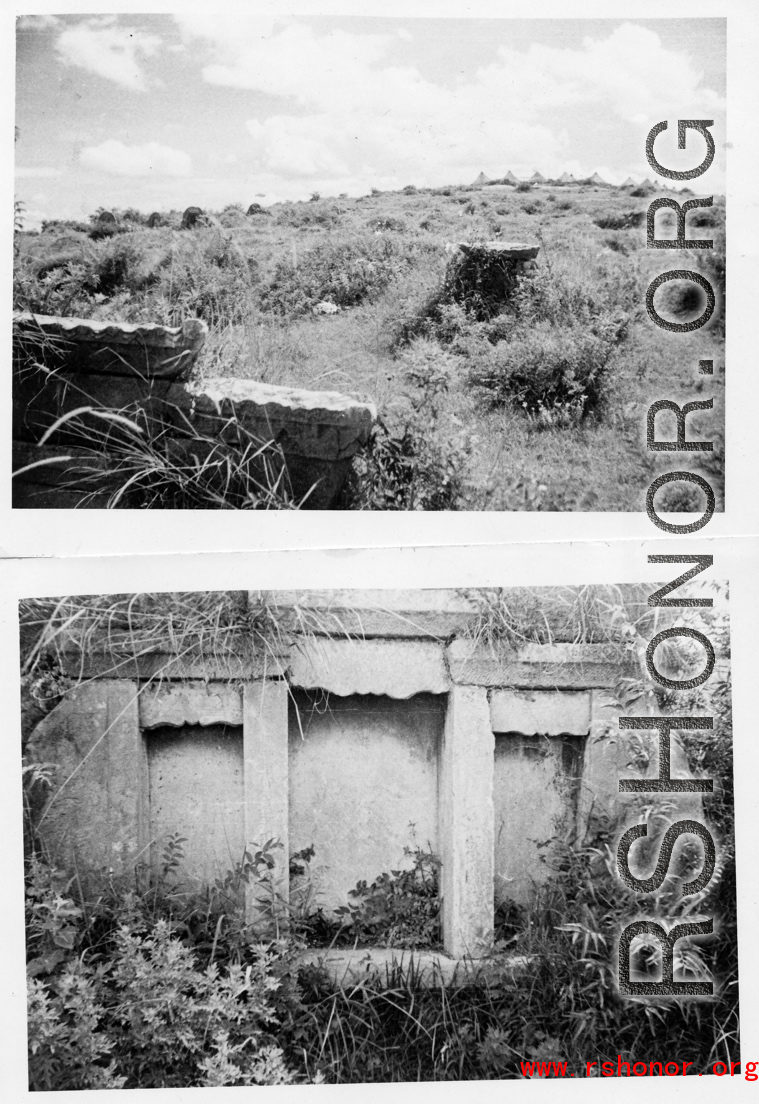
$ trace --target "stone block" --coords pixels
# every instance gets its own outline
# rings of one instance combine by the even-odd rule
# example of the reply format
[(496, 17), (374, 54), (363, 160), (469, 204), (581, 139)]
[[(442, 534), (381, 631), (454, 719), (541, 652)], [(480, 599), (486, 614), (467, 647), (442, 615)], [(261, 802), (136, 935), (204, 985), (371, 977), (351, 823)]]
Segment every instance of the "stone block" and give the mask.
[(27, 746), (27, 757), (33, 762), (54, 764), (54, 782), (42, 809), (38, 810), (38, 830), (53, 863), (65, 870), (78, 873), (84, 887), (97, 889), (99, 875), (112, 873), (114, 877), (133, 877), (136, 862), (145, 861), (148, 838), (148, 775), (147, 760), (139, 727), (136, 683), (125, 680), (104, 680), (77, 687), (37, 726)]
[(366, 947), (353, 949), (318, 949), (305, 952), (298, 957), (299, 966), (315, 967), (325, 972), (332, 983), (338, 987), (350, 988), (363, 982), (394, 985), (399, 973), (404, 976), (412, 975), (424, 988), (467, 987), (485, 987), (498, 990), (516, 988), (520, 981), (529, 977), (532, 969), (537, 964), (535, 955), (493, 955), (485, 959), (453, 958), (434, 951), (422, 950), (411, 951), (391, 948)]
[[(18, 377), (14, 384), (13, 411), (13, 435), (16, 440), (38, 441), (56, 420), (89, 407), (97, 411), (117, 413), (131, 420), (144, 430), (145, 420), (160, 421), (166, 413), (165, 402), (171, 383), (164, 378), (142, 380), (136, 376), (99, 375), (83, 373), (46, 372), (39, 368), (29, 370)], [(84, 447), (89, 443), (106, 445), (109, 435), (120, 430), (121, 425), (97, 414), (83, 412), (62, 425), (48, 440), (51, 444)]]
[(268, 891), (259, 885), (251, 883), (246, 890), (246, 917), (262, 933), (271, 934), (280, 925), (286, 925), (289, 896), (289, 812), (288, 789), (288, 687), (284, 681), (265, 680), (246, 683), (243, 692), (243, 733), (245, 820), (245, 838), (249, 851), (272, 840), (281, 845), (273, 851), (274, 866), (271, 871)]
[(204, 686), (208, 681), (223, 680), (250, 680), (283, 677), (288, 659), (271, 654), (245, 655), (243, 642), (239, 642), (239, 648), (235, 651), (235, 642), (230, 642), (229, 651), (178, 656), (172, 653), (154, 652), (135, 656), (125, 633), (122, 637), (115, 633), (108, 649), (94, 647), (85, 654), (73, 649), (62, 654), (60, 659), (63, 672), (71, 677), (96, 678), (120, 677), (138, 679), (142, 681), (164, 679), (197, 680), (198, 686)]
[(494, 740), (486, 691), (482, 688), (453, 686), (449, 694), (441, 762), (439, 818), (443, 939), (446, 952), (455, 957), (480, 957), (491, 947), (493, 938), (494, 846), (494, 805), (493, 800)]
[(525, 691), (493, 690), (490, 696), (490, 713), (493, 732), (517, 732), (526, 734), (551, 735), (571, 734), (587, 735), (590, 730), (591, 699), (589, 691)]
[(169, 398), (203, 437), (239, 440), (242, 434), (264, 442), (273, 441), (282, 448), (294, 494), (299, 499), (308, 494), (307, 507), (317, 509), (329, 508), (337, 499), (347, 476), (352, 458), (367, 444), (376, 415), (374, 406), (338, 393), (300, 390), (233, 378), (218, 378), (172, 390)]
[(567, 644), (545, 645), (529, 645), (514, 653), (499, 655), (466, 639), (452, 641), (447, 649), (446, 656), (452, 681), (459, 684), (530, 689), (577, 689), (612, 686), (631, 669), (628, 659), (604, 645), (575, 645)]
[[(106, 508), (111, 492), (117, 490), (117, 478), (109, 479), (107, 475), (107, 461), (97, 453), (85, 449), (35, 445), (22, 441), (14, 441), (12, 452), (13, 472), (21, 472), (12, 479), (12, 505), (13, 509), (36, 508)], [(92, 493), (88, 473), (96, 473), (99, 489), (97, 493)], [(30, 470), (21, 470), (36, 465)], [(42, 460), (48, 461), (43, 464), (38, 464)]]
[(306, 689), (317, 688), (342, 696), (357, 694), (372, 694), (404, 699), (420, 693), (445, 693), (451, 685), (445, 666), (442, 646), (431, 641), (343, 640), (320, 637), (303, 642), (291, 653), (289, 674), (292, 685)]
[(15, 312), (13, 321), (14, 345), (23, 355), (29, 353), (48, 367), (65, 374), (79, 373), (115, 376), (136, 376), (143, 379), (187, 380), (209, 332), (206, 323), (199, 319), (188, 319), (179, 327), (167, 327), (153, 323), (124, 323), (32, 314), (27, 312)]
[(158, 688), (154, 690), (143, 690), (139, 702), (140, 724), (143, 729), (167, 726), (178, 728), (190, 725), (204, 725), (221, 724), (241, 726), (243, 722), (242, 694), (239, 690), (224, 686), (211, 687), (179, 685)]
[(225, 422), (234, 417), (249, 431), (265, 440), (275, 439), (287, 454), (332, 461), (352, 458), (365, 443), (376, 417), (376, 407), (340, 393), (305, 390), (271, 385), (238, 378), (215, 378), (188, 385), (186, 390), (192, 401), (192, 418), (202, 432), (214, 436)]

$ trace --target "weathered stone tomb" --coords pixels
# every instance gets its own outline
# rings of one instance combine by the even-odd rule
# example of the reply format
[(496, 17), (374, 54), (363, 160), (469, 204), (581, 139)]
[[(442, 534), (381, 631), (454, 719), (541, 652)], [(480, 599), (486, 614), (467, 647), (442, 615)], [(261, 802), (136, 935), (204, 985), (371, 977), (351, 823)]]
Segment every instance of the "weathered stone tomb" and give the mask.
[[(295, 603), (322, 612), (322, 628), (258, 659), (188, 661), (152, 654), (122, 662), (117, 671), (105, 658), (73, 656), (70, 671), (83, 681), (36, 727), (26, 752), (33, 761), (56, 764), (55, 780), (39, 830), (53, 859), (85, 881), (105, 872), (128, 881), (139, 866), (149, 873), (173, 832), (185, 838), (183, 877), (198, 886), (223, 876), (251, 845), (279, 840), (273, 884), (285, 900), (289, 891), (289, 854), (313, 845), (318, 903), (328, 910), (346, 903), (351, 887), (409, 862), (403, 849), (420, 845), (440, 858), (443, 947), (454, 958), (483, 956), (493, 941), (494, 901), (528, 902), (550, 871), (540, 857), (551, 837), (581, 843), (595, 823), (613, 823), (636, 796), (618, 793), (618, 779), (630, 772), (630, 750), (615, 722), (622, 711), (614, 690), (621, 679), (636, 675), (627, 653), (607, 644), (554, 642), (495, 652), (466, 636), (474, 617), (472, 602), (452, 591), (278, 592), (283, 618)], [(265, 922), (253, 890), (246, 905), (250, 923)], [(673, 770), (685, 770), (673, 744)]]

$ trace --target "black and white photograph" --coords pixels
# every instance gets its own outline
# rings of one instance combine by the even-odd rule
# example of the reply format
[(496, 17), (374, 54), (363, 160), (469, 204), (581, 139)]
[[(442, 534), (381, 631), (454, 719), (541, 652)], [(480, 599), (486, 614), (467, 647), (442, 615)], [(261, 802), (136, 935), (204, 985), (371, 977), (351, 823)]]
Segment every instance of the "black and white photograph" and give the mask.
[[(660, 486), (655, 495), (659, 514), (702, 514), (707, 483), (717, 512), (724, 510), (726, 19), (716, 18), (557, 18), (453, 18), (275, 13), (207, 4), (181, 12), (24, 15), (17, 20), (13, 266), (13, 509), (645, 512), (647, 490), (686, 439), (689, 479)], [(647, 425), (645, 412), (654, 400), (666, 400)]]
[(369, 590), (278, 590), (110, 594), (28, 598), (19, 603), (30, 1090), (35, 1091), (717, 1075), (756, 1080), (759, 1063), (741, 1060), (737, 1007), (737, 936), (728, 586), (706, 574), (685, 583), (670, 570), (660, 584)]
[(5, 123), (7, 329), (0, 535), (0, 812), (4, 906), (0, 911), (0, 1082), (4, 1099), (209, 1101), (237, 1098), (447, 1104), (500, 1104), (505, 1093), (704, 1102), (759, 1090), (756, 666), (759, 584), (754, 355), (759, 20), (745, 0), (466, 0), (192, 0), (184, 5), (53, 6), (24, 0), (0, 14)]

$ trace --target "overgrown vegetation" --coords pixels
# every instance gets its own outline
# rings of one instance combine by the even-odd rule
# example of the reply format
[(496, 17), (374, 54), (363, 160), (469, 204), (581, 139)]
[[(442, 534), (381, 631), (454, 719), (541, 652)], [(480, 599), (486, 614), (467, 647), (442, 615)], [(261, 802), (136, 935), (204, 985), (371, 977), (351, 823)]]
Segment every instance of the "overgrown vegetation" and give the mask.
[[(688, 215), (693, 234), (713, 236), (715, 248), (684, 257), (713, 283), (719, 302), (713, 318), (697, 335), (669, 335), (653, 326), (644, 311), (644, 292), (662, 259), (644, 251), (646, 197), (637, 189), (595, 189), (580, 185), (548, 191), (539, 186), (425, 189), (279, 204), (246, 214), (242, 205), (231, 205), (191, 230), (180, 230), (180, 212), (164, 212), (153, 228), (139, 211), (115, 211), (115, 223), (49, 223), (37, 234), (16, 230), (14, 306), (18, 309), (91, 318), (178, 324), (187, 317), (203, 317), (212, 328), (198, 376), (243, 376), (278, 384), (352, 392), (376, 402), (381, 415), (368, 452), (356, 462), (353, 485), (341, 504), (348, 509), (642, 509), (646, 489), (664, 462), (646, 451), (640, 411), (650, 403), (650, 380), (681, 404), (707, 386), (715, 409), (689, 417), (692, 433), (719, 441), (722, 421), (722, 364), (724, 328), (724, 202)], [(541, 245), (536, 269), (508, 288), (476, 272), (468, 297), (454, 294), (463, 263), (450, 253), (450, 243), (501, 240)], [(675, 321), (687, 320), (699, 309), (692, 285), (669, 285), (658, 293), (658, 309)], [(144, 505), (186, 509), (187, 500), (158, 479)], [(721, 505), (722, 453), (718, 448), (703, 467)], [(716, 360), (717, 372), (708, 382), (693, 377), (694, 361), (706, 355)], [(221, 495), (204, 499), (206, 509), (229, 505), (223, 483)], [(420, 359), (431, 365), (427, 382), (413, 378)], [(664, 229), (671, 212), (661, 213), (658, 225)]]
[[(33, 1090), (270, 1084), (325, 1080), (332, 1083), (515, 1078), (523, 1061), (567, 1061), (571, 1070), (584, 1071), (587, 1062), (648, 1060), (669, 1055), (693, 1063), (690, 1074), (709, 1073), (714, 1061), (738, 1061), (737, 959), (728, 621), (723, 608), (657, 611), (646, 604), (650, 587), (601, 587), (466, 591), (474, 606), (471, 637), (494, 650), (559, 641), (596, 642), (638, 657), (642, 642), (670, 622), (702, 628), (717, 651), (718, 665), (708, 684), (685, 694), (655, 689), (657, 710), (714, 716), (712, 731), (681, 733), (692, 771), (716, 779), (715, 792), (704, 799), (706, 817), (718, 840), (718, 866), (708, 886), (694, 897), (682, 898), (678, 885), (701, 866), (696, 850), (684, 848), (674, 877), (645, 898), (636, 897), (617, 876), (615, 841), (619, 826), (596, 814), (589, 819), (587, 836), (571, 845), (559, 834), (540, 847), (548, 875), (528, 907), (500, 898), (495, 907), (496, 941), (479, 977), (431, 988), (416, 965), (371, 974), (340, 990), (319, 967), (302, 965), (299, 956), (307, 945), (436, 949), (440, 944), (439, 859), (428, 850), (410, 845), (398, 867), (359, 883), (335, 913), (321, 907), (313, 846), (290, 855), (291, 896), (281, 900), (271, 876), (281, 844), (271, 839), (249, 849), (210, 885), (198, 888), (184, 879), (184, 839), (176, 834), (163, 841), (157, 862), (138, 864), (132, 879), (103, 878), (96, 890), (84, 894), (78, 876), (65, 876), (48, 863), (35, 825), (55, 783), (48, 764), (25, 763), (27, 968), (29, 977), (30, 1086)], [(233, 679), (257, 657), (272, 662), (306, 635), (346, 632), (340, 614), (303, 605), (279, 608), (271, 595), (228, 592), (27, 600), (21, 606), (25, 732), (88, 674), (90, 661), (114, 676), (139, 659), (152, 661), (150, 682), (170, 676), (177, 659), (209, 665)], [(614, 984), (616, 941), (623, 923), (643, 914), (665, 924), (703, 914), (719, 918), (712, 942), (677, 942), (676, 977), (716, 980), (718, 993), (712, 1001), (621, 1000)], [(671, 676), (685, 678), (703, 663), (700, 652), (680, 642), (660, 650), (659, 661)], [(637, 807), (655, 841), (672, 821), (672, 807), (660, 799)], [(635, 673), (617, 687), (620, 708), (645, 701), (655, 690)], [(634, 946), (634, 966), (641, 976), (657, 975), (660, 947), (643, 939)], [(638, 734), (630, 747), (631, 769), (642, 768), (655, 754), (655, 733)], [(250, 892), (273, 924), (267, 937), (245, 919), (241, 903)], [(511, 976), (511, 956), (529, 962), (521, 982)]]

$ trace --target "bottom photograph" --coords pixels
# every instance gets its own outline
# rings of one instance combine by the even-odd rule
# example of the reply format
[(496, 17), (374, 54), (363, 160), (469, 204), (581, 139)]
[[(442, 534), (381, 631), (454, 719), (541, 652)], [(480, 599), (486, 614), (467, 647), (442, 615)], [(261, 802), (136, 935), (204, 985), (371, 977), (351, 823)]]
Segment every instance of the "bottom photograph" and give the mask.
[(649, 584), (414, 590), (290, 590), (117, 594), (25, 599), (20, 605), (29, 1089), (58, 1090), (735, 1074), (740, 1064), (728, 585), (678, 581), (677, 605)]

